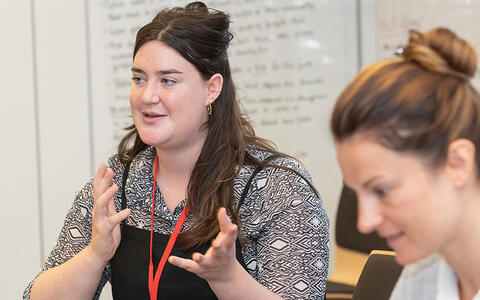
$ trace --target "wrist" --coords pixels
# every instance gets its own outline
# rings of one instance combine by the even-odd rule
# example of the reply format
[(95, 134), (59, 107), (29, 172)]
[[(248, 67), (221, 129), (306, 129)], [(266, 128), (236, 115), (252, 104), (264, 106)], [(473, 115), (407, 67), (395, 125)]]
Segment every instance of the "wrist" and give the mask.
[(282, 298), (269, 290), (254, 279), (241, 264), (237, 261), (234, 267), (224, 276), (216, 280), (208, 281), (210, 286), (218, 298), (223, 300), (236, 299), (282, 299)]
[(95, 250), (91, 243), (86, 247), (85, 247), (83, 251), (85, 254), (86, 261), (90, 266), (95, 267), (99, 267), (104, 268), (108, 261), (103, 257), (96, 251)]
[(231, 286), (240, 282), (245, 279), (246, 276), (251, 277), (248, 273), (236, 259), (235, 261), (229, 269), (225, 273), (213, 280), (210, 280), (209, 283), (212, 287), (213, 289), (213, 286), (220, 287), (227, 286)]

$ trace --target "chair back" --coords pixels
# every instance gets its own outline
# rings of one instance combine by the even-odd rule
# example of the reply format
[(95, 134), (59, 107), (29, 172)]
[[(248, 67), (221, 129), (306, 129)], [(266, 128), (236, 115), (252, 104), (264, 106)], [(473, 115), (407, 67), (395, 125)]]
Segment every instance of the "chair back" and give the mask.
[(384, 300), (389, 298), (394, 287), (402, 271), (403, 267), (396, 262), (394, 252), (386, 251), (372, 251), (363, 269), (354, 291), (352, 299), (355, 300)]

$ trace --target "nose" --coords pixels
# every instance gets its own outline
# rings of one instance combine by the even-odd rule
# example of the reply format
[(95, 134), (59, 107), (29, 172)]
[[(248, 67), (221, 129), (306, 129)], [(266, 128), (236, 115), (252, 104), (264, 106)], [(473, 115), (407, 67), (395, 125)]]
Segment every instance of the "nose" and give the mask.
[(380, 209), (378, 201), (375, 197), (371, 196), (362, 196), (358, 195), (358, 210), (357, 227), (359, 231), (365, 234), (369, 233), (377, 229), (383, 220), (383, 216)]
[(147, 103), (145, 104), (158, 103), (160, 100), (160, 88), (153, 82), (149, 81), (144, 87), (142, 92), (141, 97), (142, 102)]

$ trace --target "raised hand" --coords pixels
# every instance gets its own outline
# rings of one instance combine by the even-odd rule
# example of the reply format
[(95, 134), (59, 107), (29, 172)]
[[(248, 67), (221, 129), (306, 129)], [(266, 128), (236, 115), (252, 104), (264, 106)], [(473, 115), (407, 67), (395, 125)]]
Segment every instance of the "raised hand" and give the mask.
[(192, 256), (192, 259), (186, 259), (174, 256), (170, 256), (168, 261), (172, 264), (185, 269), (210, 282), (219, 282), (228, 281), (233, 278), (235, 272), (242, 268), (236, 258), (235, 247), (237, 236), (238, 225), (233, 224), (228, 216), (227, 216), (225, 208), (220, 208), (217, 215), (220, 227), (220, 231), (216, 238), (213, 240), (211, 246), (204, 255), (195, 252)]
[(121, 235), (119, 223), (127, 217), (130, 213), (130, 209), (125, 209), (119, 212), (116, 211), (114, 203), (114, 195), (118, 190), (118, 186), (114, 184), (112, 186), (113, 173), (112, 169), (106, 167), (102, 162), (94, 178), (93, 189), (94, 199), (94, 203), (92, 215), (92, 239), (89, 246), (94, 257), (104, 263), (108, 262), (113, 256), (121, 240)]

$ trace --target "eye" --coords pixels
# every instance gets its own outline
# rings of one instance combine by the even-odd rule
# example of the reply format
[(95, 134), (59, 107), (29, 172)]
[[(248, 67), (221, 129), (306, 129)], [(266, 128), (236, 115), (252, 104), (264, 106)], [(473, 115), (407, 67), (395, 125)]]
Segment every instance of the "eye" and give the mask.
[(373, 193), (380, 198), (385, 198), (389, 193), (389, 189), (385, 187), (376, 187), (378, 188), (374, 188)]
[(172, 79), (168, 78), (162, 78), (161, 80), (162, 84), (169, 87), (175, 85), (176, 83), (176, 81)]
[(145, 81), (146, 80), (141, 77), (137, 76), (133, 76), (132, 79), (133, 82), (137, 85), (139, 85), (145, 82)]

